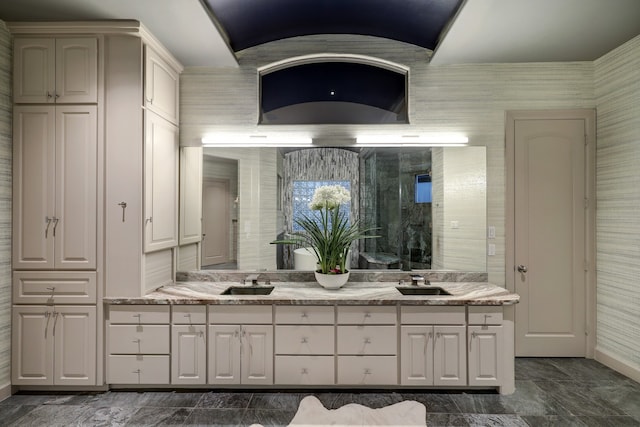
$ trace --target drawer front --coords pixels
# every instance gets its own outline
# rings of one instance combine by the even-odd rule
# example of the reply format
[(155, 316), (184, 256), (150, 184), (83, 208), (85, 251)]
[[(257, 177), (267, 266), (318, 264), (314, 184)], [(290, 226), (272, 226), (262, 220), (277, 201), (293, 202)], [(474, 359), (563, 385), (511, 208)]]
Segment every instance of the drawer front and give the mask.
[(170, 332), (169, 325), (109, 325), (109, 346), (108, 351), (112, 354), (170, 354), (169, 336)]
[(112, 305), (109, 309), (109, 319), (111, 324), (168, 324), (170, 321), (170, 307), (167, 305)]
[(338, 354), (358, 355), (369, 355), (373, 354), (380, 355), (397, 355), (397, 326), (337, 326), (337, 350)]
[(398, 384), (397, 371), (397, 356), (338, 356), (337, 384), (342, 385), (393, 385)]
[(272, 324), (272, 305), (257, 305), (253, 306), (245, 305), (209, 305), (209, 324)]
[(276, 325), (275, 348), (276, 354), (300, 355), (334, 355), (334, 326), (301, 325)]
[(172, 324), (206, 324), (206, 305), (174, 305), (172, 308)]
[(109, 371), (107, 382), (113, 384), (169, 384), (169, 356), (137, 355), (110, 355), (108, 359)]
[(468, 306), (468, 323), (475, 325), (501, 325), (503, 321), (503, 310), (502, 306)]
[(357, 325), (380, 324), (395, 325), (397, 321), (397, 310), (395, 306), (339, 306), (337, 309), (337, 313), (338, 324), (353, 324)]
[(461, 325), (465, 324), (465, 306), (444, 306), (440, 307), (432, 306), (401, 306), (401, 324), (416, 324), (420, 325), (427, 324), (434, 325), (438, 324)]
[(334, 307), (330, 306), (275, 306), (275, 320), (276, 324), (298, 324), (307, 325), (312, 324), (323, 325), (330, 325), (334, 324)]
[(82, 271), (72, 272), (53, 272), (15, 271), (13, 275), (13, 304), (45, 304), (49, 303), (60, 304), (96, 304), (96, 272), (86, 272)]
[(275, 385), (330, 385), (334, 384), (334, 356), (275, 356)]

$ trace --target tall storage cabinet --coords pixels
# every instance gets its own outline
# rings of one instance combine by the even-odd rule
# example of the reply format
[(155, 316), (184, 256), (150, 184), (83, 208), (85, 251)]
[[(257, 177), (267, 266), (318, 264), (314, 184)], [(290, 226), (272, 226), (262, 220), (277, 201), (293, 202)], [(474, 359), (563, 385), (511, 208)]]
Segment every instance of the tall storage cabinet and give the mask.
[[(105, 203), (106, 227), (105, 246), (107, 263), (106, 268), (106, 295), (134, 297), (172, 281), (174, 277), (174, 250), (178, 243), (178, 172), (179, 148), (177, 120), (180, 64), (152, 38), (142, 36), (114, 35), (105, 37), (106, 123)], [(117, 90), (124, 87), (128, 90)]]
[(99, 195), (101, 183), (99, 179), (101, 138), (99, 129), (100, 95), (100, 36), (54, 25), (50, 35), (42, 28), (18, 24), (10, 24), (14, 42), (13, 244), (12, 262), (13, 274), (12, 379), (13, 385), (80, 386), (98, 386), (97, 336), (99, 264), (98, 253), (99, 242), (98, 225), (101, 219)]

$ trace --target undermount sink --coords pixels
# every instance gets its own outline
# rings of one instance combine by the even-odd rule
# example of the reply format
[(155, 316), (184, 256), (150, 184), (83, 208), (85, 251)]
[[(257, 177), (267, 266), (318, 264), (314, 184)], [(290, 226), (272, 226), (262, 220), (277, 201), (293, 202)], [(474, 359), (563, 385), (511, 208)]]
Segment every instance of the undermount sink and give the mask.
[(442, 288), (438, 287), (395, 287), (399, 292), (404, 295), (452, 295)]
[(221, 295), (269, 295), (275, 287), (271, 286), (230, 286), (221, 293)]

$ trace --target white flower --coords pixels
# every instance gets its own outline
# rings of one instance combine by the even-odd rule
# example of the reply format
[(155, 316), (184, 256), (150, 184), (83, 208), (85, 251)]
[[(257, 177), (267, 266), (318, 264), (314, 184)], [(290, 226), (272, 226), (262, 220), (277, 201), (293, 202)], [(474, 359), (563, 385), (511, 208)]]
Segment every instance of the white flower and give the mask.
[(338, 207), (342, 204), (350, 201), (350, 195), (348, 190), (342, 186), (338, 185), (319, 186), (315, 191), (312, 200), (308, 205), (310, 210), (320, 210), (326, 207), (328, 209), (333, 209)]

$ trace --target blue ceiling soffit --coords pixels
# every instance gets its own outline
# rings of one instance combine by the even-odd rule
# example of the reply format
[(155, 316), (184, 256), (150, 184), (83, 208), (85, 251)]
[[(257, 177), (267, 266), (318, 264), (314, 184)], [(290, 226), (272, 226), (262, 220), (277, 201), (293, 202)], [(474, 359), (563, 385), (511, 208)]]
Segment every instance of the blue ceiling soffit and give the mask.
[(261, 76), (260, 93), (261, 108), (260, 115), (262, 124), (303, 124), (332, 123), (336, 124), (351, 123), (407, 123), (406, 74), (366, 64), (346, 62), (319, 62), (294, 66), (274, 71)]
[(292, 37), (317, 34), (354, 34), (374, 36), (396, 40), (416, 45), (431, 50), (435, 49), (441, 33), (457, 11), (463, 0), (202, 0), (209, 8), (228, 37), (231, 48), (236, 52), (268, 42)]

